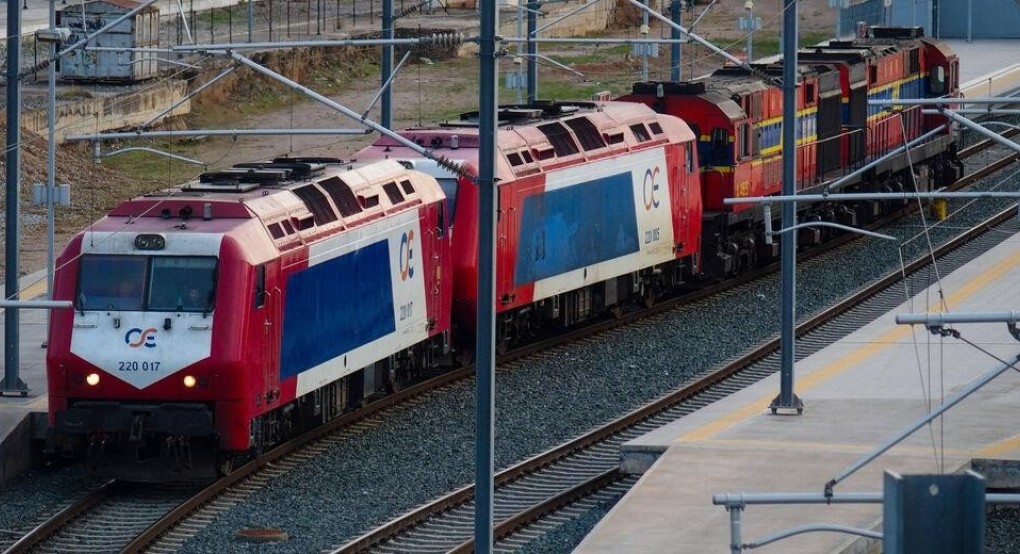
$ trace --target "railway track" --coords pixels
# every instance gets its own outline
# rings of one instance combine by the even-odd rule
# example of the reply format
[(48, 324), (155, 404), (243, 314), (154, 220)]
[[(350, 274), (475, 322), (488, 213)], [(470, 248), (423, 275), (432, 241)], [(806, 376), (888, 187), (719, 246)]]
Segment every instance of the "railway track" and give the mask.
[[(146, 496), (115, 483), (105, 486), (98, 501), (95, 493), (67, 508), (17, 541), (6, 552), (38, 552), (80, 550), (84, 552), (174, 552), (209, 521), (263, 487), (267, 482), (351, 436), (380, 423), (388, 410), (409, 402), (424, 402), (429, 393), (473, 377), (474, 368), (468, 367), (446, 373), (386, 397), (282, 445), (196, 494), (149, 489)], [(737, 373), (737, 368), (724, 369), (691, 385), (669, 402), (683, 400), (683, 407), (664, 409), (661, 417), (636, 412), (618, 420), (614, 425), (550, 451), (501, 473), (497, 483), (497, 535), (507, 549), (562, 515), (625, 492), (636, 478), (616, 474), (618, 444), (707, 404), (765, 376), (776, 369), (744, 369), (738, 376), (726, 376), (726, 372)], [(453, 530), (454, 540), (441, 543), (448, 549), (470, 549), (473, 489), (469, 488), (456, 492), (342, 547), (342, 553), (370, 548), (388, 551), (415, 551), (413, 537), (404, 533), (424, 517), (440, 520), (433, 515), (444, 511), (468, 526), (466, 534)], [(521, 348), (500, 359), (503, 366), (560, 345), (639, 321), (775, 271), (774, 265), (746, 275), (740, 279), (669, 300), (656, 306)], [(1013, 162), (1012, 155), (963, 178), (957, 186), (963, 188)], [(770, 343), (758, 351), (758, 358), (769, 358)], [(811, 335), (799, 339), (804, 353)], [(95, 543), (96, 551), (79, 546)], [(446, 535), (449, 530), (438, 527), (438, 533)]]
[[(592, 503), (591, 495), (614, 496), (637, 480), (618, 471), (620, 445), (674, 421), (780, 370), (778, 337), (705, 376), (598, 429), (494, 475), (494, 535), (497, 551), (511, 551), (541, 532), (542, 527), (554, 527), (582, 502)], [(346, 554), (365, 551), (402, 553), (419, 552), (469, 552), (473, 550), (474, 487), (470, 485), (404, 515), (336, 549), (330, 554)], [(903, 303), (903, 278), (897, 271), (877, 281), (857, 293), (797, 326), (799, 359), (810, 355)], [(1016, 208), (1010, 208), (936, 249), (935, 256), (944, 272), (965, 264), (1002, 240), (988, 230), (1016, 230)], [(923, 270), (932, 263), (929, 257), (908, 264), (904, 270), (909, 290), (921, 290), (929, 284)]]
[(108, 481), (72, 505), (62, 510), (11, 546), (6, 552), (59, 553), (99, 553), (118, 552), (147, 528), (195, 493), (195, 488), (184, 485), (137, 485)]

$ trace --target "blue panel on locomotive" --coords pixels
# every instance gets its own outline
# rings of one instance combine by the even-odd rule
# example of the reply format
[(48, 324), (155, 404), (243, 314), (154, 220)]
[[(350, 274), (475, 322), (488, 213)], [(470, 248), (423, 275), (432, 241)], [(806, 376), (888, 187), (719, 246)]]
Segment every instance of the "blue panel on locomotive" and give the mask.
[(638, 238), (631, 172), (625, 172), (600, 179), (530, 196), (524, 199), (520, 238), (514, 280), (518, 286), (637, 252), (640, 247)]
[[(383, 240), (296, 273), (288, 279), (282, 343), (281, 376), (287, 378), (393, 332), (395, 328), (390, 259), (387, 241)], [(344, 309), (354, 305), (359, 306), (358, 310)]]

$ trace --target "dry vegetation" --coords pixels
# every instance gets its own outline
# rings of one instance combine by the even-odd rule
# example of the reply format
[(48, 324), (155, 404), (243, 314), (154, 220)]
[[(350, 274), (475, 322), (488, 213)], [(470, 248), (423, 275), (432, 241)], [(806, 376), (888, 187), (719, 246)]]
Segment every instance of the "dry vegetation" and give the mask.
[[(63, 145), (57, 150), (57, 182), (72, 183), (72, 207), (57, 207), (56, 240), (58, 251), (70, 236), (126, 198), (179, 183), (198, 174), (202, 168), (146, 154), (126, 154), (95, 164), (86, 145)], [(171, 124), (177, 128), (359, 128), (356, 122), (275, 82), (242, 68), (218, 83), (193, 102), (191, 115)], [(394, 82), (394, 126), (405, 127), (452, 117), (477, 106), (477, 59), (470, 54), (457, 57), (443, 51), (416, 52)], [(258, 61), (361, 114), (379, 89), (378, 52), (372, 47), (262, 53)], [(620, 94), (640, 75), (642, 60), (631, 55), (629, 46), (575, 46), (559, 44), (541, 49), (543, 53), (582, 75), (542, 65), (539, 80), (543, 98), (582, 98), (601, 89)], [(214, 138), (136, 143), (199, 159), (212, 168), (279, 155), (328, 155), (348, 158), (371, 140), (373, 135), (352, 136), (269, 136), (238, 139)], [(46, 147), (44, 138), (23, 135), (21, 162), (21, 195), (22, 199), (20, 273), (25, 274), (45, 267), (45, 209), (31, 205), (31, 184), (46, 180)], [(699, 25), (697, 32), (723, 46), (744, 44), (736, 27), (736, 17), (743, 14), (743, 2), (722, 0)], [(800, 34), (819, 37), (833, 27), (834, 15), (823, 0), (800, 0)], [(775, 49), (781, 0), (758, 1), (754, 13), (767, 21), (755, 54), (764, 54), (766, 48)], [(627, 1), (619, 0), (614, 25), (604, 36), (635, 37), (641, 15)], [(720, 64), (718, 57), (707, 55), (707, 50), (686, 46), (684, 75), (703, 73)], [(207, 71), (178, 74), (198, 85), (218, 74), (226, 65), (222, 60), (207, 64)], [(649, 77), (668, 79), (669, 48), (663, 46), (660, 58), (650, 60)], [(512, 103), (518, 93), (502, 88), (501, 98)], [(705, 8), (701, 4), (684, 17), (687, 24)], [(653, 19), (652, 35), (668, 36)], [(502, 61), (501, 73), (511, 68), (511, 56)], [(378, 120), (378, 105), (367, 112), (370, 119)], [(106, 144), (106, 153), (123, 145)], [(739, 45), (730, 50), (739, 53)]]

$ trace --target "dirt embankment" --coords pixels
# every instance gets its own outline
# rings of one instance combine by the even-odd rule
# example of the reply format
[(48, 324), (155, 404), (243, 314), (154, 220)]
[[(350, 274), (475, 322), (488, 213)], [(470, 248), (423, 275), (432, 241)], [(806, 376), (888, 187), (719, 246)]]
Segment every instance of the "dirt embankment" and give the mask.
[[(240, 68), (193, 100), (193, 114), (171, 124), (176, 128), (358, 128), (357, 124), (331, 109), (246, 68)], [(472, 55), (456, 58), (450, 47), (415, 51), (393, 83), (394, 127), (402, 128), (432, 121), (477, 107), (477, 61)], [(377, 121), (379, 106), (368, 104), (377, 94), (380, 84), (377, 47), (370, 47), (270, 51), (251, 55), (256, 61)], [(176, 183), (165, 179), (137, 179), (94, 163), (89, 144), (59, 146), (56, 158), (56, 182), (72, 184), (72, 206), (56, 208), (56, 243), (58, 252), (72, 235), (125, 199)], [(183, 141), (173, 147), (218, 167), (285, 154), (348, 157), (372, 139), (371, 135), (337, 136), (290, 136), (255, 137), (233, 140), (226, 138)], [(23, 133), (20, 170), (21, 212), (21, 241), (19, 271), (22, 275), (46, 267), (46, 208), (31, 205), (33, 182), (46, 183), (46, 139)], [(717, 2), (694, 30), (701, 35), (720, 42), (743, 45), (742, 33), (737, 30), (737, 18), (746, 14), (743, 2)], [(586, 81), (610, 77), (635, 79), (641, 64), (628, 53), (617, 52), (601, 57), (594, 55), (582, 62)], [(823, 33), (834, 28), (835, 12), (822, 0), (798, 1), (798, 28), (801, 33)], [(625, 0), (618, 0), (613, 26), (602, 36), (635, 38), (641, 19), (640, 12)], [(760, 36), (777, 36), (783, 0), (757, 1), (753, 14), (762, 18), (765, 28)], [(567, 72), (541, 65), (539, 86), (576, 85), (580, 78)], [(206, 64), (202, 71), (180, 74), (197, 87), (220, 73), (231, 62), (221, 60)], [(662, 48), (664, 55), (652, 61), (654, 75), (668, 75), (668, 49)], [(720, 59), (700, 53), (696, 75), (722, 63)], [(683, 16), (687, 26), (706, 8), (698, 4)], [(444, 29), (398, 29), (398, 35), (411, 34), (417, 36)], [(542, 52), (551, 55), (568, 50), (566, 45), (542, 45)], [(651, 35), (668, 37), (668, 32), (653, 18)], [(509, 71), (512, 55), (501, 59), (502, 71)], [(162, 158), (152, 157), (153, 167), (168, 163)], [(400, 61), (406, 50), (398, 47), (394, 58)], [(103, 147), (106, 153), (119, 145), (110, 144)], [(685, 61), (695, 57), (686, 49)], [(609, 49), (588, 48), (593, 52), (605, 52)], [(0, 273), (4, 273), (4, 260), (0, 259)]]

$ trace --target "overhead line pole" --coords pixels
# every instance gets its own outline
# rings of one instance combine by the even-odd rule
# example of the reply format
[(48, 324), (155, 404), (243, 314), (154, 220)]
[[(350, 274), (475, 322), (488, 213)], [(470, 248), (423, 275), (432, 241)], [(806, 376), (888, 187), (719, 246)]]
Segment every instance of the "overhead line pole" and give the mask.
[[(7, 0), (7, 34), (6, 109), (7, 119), (5, 159), (6, 166), (5, 253), (5, 299), (17, 300), (19, 288), (19, 199), (19, 177), (21, 85), (19, 77), (20, 51), (21, 2)], [(9, 308), (4, 311), (4, 378), (0, 387), (0, 396), (8, 392), (27, 396), (28, 387), (19, 377), (19, 312), (17, 308)]]
[[(49, 297), (53, 298), (53, 286), (55, 267), (55, 206), (56, 184), (55, 167), (56, 145), (56, 65), (51, 63), (47, 69), (47, 170), (46, 199), (47, 225), (47, 289)], [(51, 32), (56, 32), (55, 0), (49, 0), (49, 25)], [(55, 56), (58, 49), (56, 42), (50, 42), (48, 50), (51, 56)]]
[[(495, 172), (496, 138), (496, 116), (498, 108), (498, 80), (497, 45), (498, 5), (496, 0), (481, 0), (480, 7), (479, 94), (479, 163), (477, 180), (479, 217), (478, 232), (476, 370), (476, 439), (474, 548), (476, 553), (487, 554), (492, 552), (493, 542), (494, 452), (495, 322), (496, 269), (495, 248), (497, 206)], [(529, 100), (533, 98), (532, 83), (529, 79)]]
[[(798, 414), (802, 413), (803, 404), (794, 392), (794, 384), (796, 301), (795, 265), (796, 261), (797, 232), (782, 234), (781, 243), (781, 295), (780, 356), (781, 360), (780, 393), (771, 403), (770, 409), (774, 415), (781, 410), (795, 410)], [(788, 196), (796, 195), (796, 140), (797, 136), (796, 99), (797, 73), (797, 0), (784, 0), (783, 49), (783, 108), (782, 133), (783, 175), (782, 194)], [(791, 202), (782, 204), (782, 229), (788, 229), (796, 226), (796, 204)]]
[[(394, 51), (392, 44), (387, 43), (382, 47), (381, 62), (381, 76), (383, 88), (380, 107), (381, 111), (380, 122), (385, 128), (393, 128), (392, 106), (393, 95), (390, 81), (393, 73)], [(387, 41), (393, 40), (394, 34), (393, 0), (382, 0), (382, 38)]]
[(527, 7), (527, 87), (527, 103), (532, 104), (538, 100), (538, 44), (535, 39), (537, 39), (537, 16), (541, 3), (536, 0), (528, 0)]
[[(678, 83), (681, 79), (680, 69), (682, 64), (682, 55), (681, 44), (677, 41), (681, 38), (681, 34), (678, 28), (671, 26), (671, 37), (675, 42), (671, 44), (671, 58), (670, 66), (671, 70), (670, 75), (671, 81)], [(683, 0), (673, 0), (670, 5), (670, 12), (671, 20), (679, 26), (682, 26), (682, 11), (685, 6)]]

